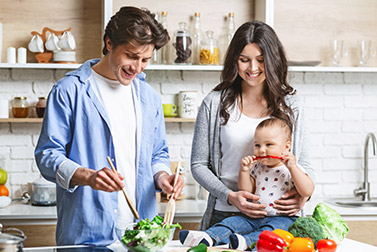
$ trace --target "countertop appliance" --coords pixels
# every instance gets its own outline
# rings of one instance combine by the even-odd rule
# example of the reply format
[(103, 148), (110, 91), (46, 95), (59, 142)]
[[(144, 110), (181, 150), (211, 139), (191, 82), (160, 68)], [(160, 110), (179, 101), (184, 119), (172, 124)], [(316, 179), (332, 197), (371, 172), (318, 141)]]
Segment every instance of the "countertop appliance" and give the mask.
[(56, 205), (56, 185), (53, 183), (48, 181), (43, 178), (38, 178), (37, 180), (33, 181), (32, 186), (32, 205), (39, 206), (51, 206)]

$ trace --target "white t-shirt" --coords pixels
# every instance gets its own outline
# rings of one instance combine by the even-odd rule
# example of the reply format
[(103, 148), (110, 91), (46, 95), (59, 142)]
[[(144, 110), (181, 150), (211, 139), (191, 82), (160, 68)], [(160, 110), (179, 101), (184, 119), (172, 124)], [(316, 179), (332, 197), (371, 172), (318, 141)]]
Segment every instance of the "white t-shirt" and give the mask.
[(267, 213), (267, 216), (276, 216), (276, 209), (273, 208), (274, 201), (281, 198), (284, 193), (289, 191), (294, 188), (294, 184), (289, 170), (285, 165), (277, 166), (279, 167), (270, 168), (258, 162), (256, 162), (251, 170), (250, 175), (255, 178), (255, 182), (256, 188), (255, 195), (260, 196), (260, 199), (255, 203), (263, 204), (267, 205), (266, 209)]
[[(118, 81), (110, 80), (98, 74), (92, 69), (92, 83), (96, 84), (94, 89), (97, 96), (104, 106), (110, 121), (111, 132), (114, 144), (117, 171), (124, 177), (125, 189), (132, 203), (136, 205), (135, 193), (136, 183), (136, 120), (133, 96), (132, 93), (132, 85), (123, 85)], [(121, 190), (118, 195), (118, 224), (123, 225), (134, 222), (133, 215)]]
[[(221, 158), (222, 164), (220, 174), (221, 181), (229, 188), (234, 191), (238, 191), (238, 174), (239, 172), (241, 159), (245, 156), (253, 154), (254, 146), (254, 134), (256, 127), (259, 123), (268, 118), (251, 118), (242, 114), (239, 109), (236, 102), (234, 107), (229, 111), (230, 117), (226, 125), (222, 125), (220, 129), (220, 135), (222, 159)], [(236, 207), (218, 199), (216, 201), (215, 210), (223, 211), (240, 212)]]

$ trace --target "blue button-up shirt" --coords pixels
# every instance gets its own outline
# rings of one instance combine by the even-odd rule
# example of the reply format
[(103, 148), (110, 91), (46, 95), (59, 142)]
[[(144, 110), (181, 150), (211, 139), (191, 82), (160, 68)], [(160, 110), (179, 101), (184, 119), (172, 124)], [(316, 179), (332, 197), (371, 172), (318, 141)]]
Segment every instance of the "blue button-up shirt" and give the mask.
[[(108, 245), (116, 240), (115, 230), (118, 214), (118, 192), (111, 193), (102, 191), (97, 191), (88, 186), (69, 187), (70, 181), (77, 168), (82, 167), (98, 170), (109, 166), (106, 157), (110, 156), (113, 160), (116, 168), (115, 154), (109, 119), (104, 107), (95, 94), (90, 79), (91, 67), (100, 60), (88, 60), (78, 69), (69, 73), (54, 85), (49, 95), (41, 132), (35, 152), (35, 157), (39, 170), (46, 179), (57, 184), (57, 220), (56, 241), (58, 245), (81, 244)], [(152, 218), (157, 214), (156, 190), (153, 177), (157, 172), (164, 171), (170, 173), (168, 149), (166, 141), (164, 118), (160, 97), (145, 81), (145, 74), (141, 73), (132, 81), (132, 86), (136, 116), (137, 133), (136, 148), (136, 207), (141, 219)]]

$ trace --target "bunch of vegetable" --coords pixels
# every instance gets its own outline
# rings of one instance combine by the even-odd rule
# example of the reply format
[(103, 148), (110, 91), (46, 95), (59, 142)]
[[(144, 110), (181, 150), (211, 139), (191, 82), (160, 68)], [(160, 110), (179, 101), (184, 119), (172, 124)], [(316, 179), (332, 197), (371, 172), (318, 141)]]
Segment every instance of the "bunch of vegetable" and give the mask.
[(315, 245), (320, 240), (324, 238), (323, 233), (322, 227), (319, 224), (314, 218), (310, 217), (299, 217), (296, 221), (289, 226), (288, 231), (295, 237), (300, 237), (305, 238), (307, 237), (311, 238)]
[(319, 203), (315, 208), (312, 217), (299, 217), (295, 222), (291, 224), (287, 231), (279, 229), (272, 231), (264, 231), (260, 234), (259, 239), (256, 245), (259, 252), (314, 252), (316, 247), (319, 252), (336, 252), (337, 244), (341, 242), (349, 231), (349, 229), (346, 223), (343, 219), (336, 211), (322, 203)]
[(318, 223), (322, 227), (324, 237), (334, 240), (336, 243), (340, 243), (345, 237), (349, 231), (349, 227), (342, 217), (333, 209), (322, 203), (318, 203), (315, 208), (312, 215), (313, 217)]
[[(262, 231), (256, 244), (258, 252), (315, 252), (315, 245), (311, 238), (307, 237), (294, 237), (290, 232), (280, 229), (276, 229), (272, 231), (266, 230)], [(319, 252), (335, 252), (337, 245), (334, 241), (327, 239), (320, 239), (317, 244), (317, 248)]]
[(129, 250), (134, 251), (146, 252), (153, 251), (164, 246), (168, 241), (170, 241), (175, 230), (171, 230), (177, 227), (181, 228), (180, 224), (167, 225), (163, 223), (163, 219), (160, 215), (156, 215), (151, 222), (149, 219), (140, 220), (132, 229), (126, 230), (121, 240), (126, 246)]

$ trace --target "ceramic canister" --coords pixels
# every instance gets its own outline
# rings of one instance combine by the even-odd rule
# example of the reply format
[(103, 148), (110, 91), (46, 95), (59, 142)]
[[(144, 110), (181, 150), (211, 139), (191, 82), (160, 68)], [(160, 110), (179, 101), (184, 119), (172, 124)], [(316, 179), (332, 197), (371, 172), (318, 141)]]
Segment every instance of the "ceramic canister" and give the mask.
[(182, 118), (191, 118), (195, 119), (197, 115), (198, 106), (197, 103), (197, 91), (181, 91), (179, 94), (179, 116)]

